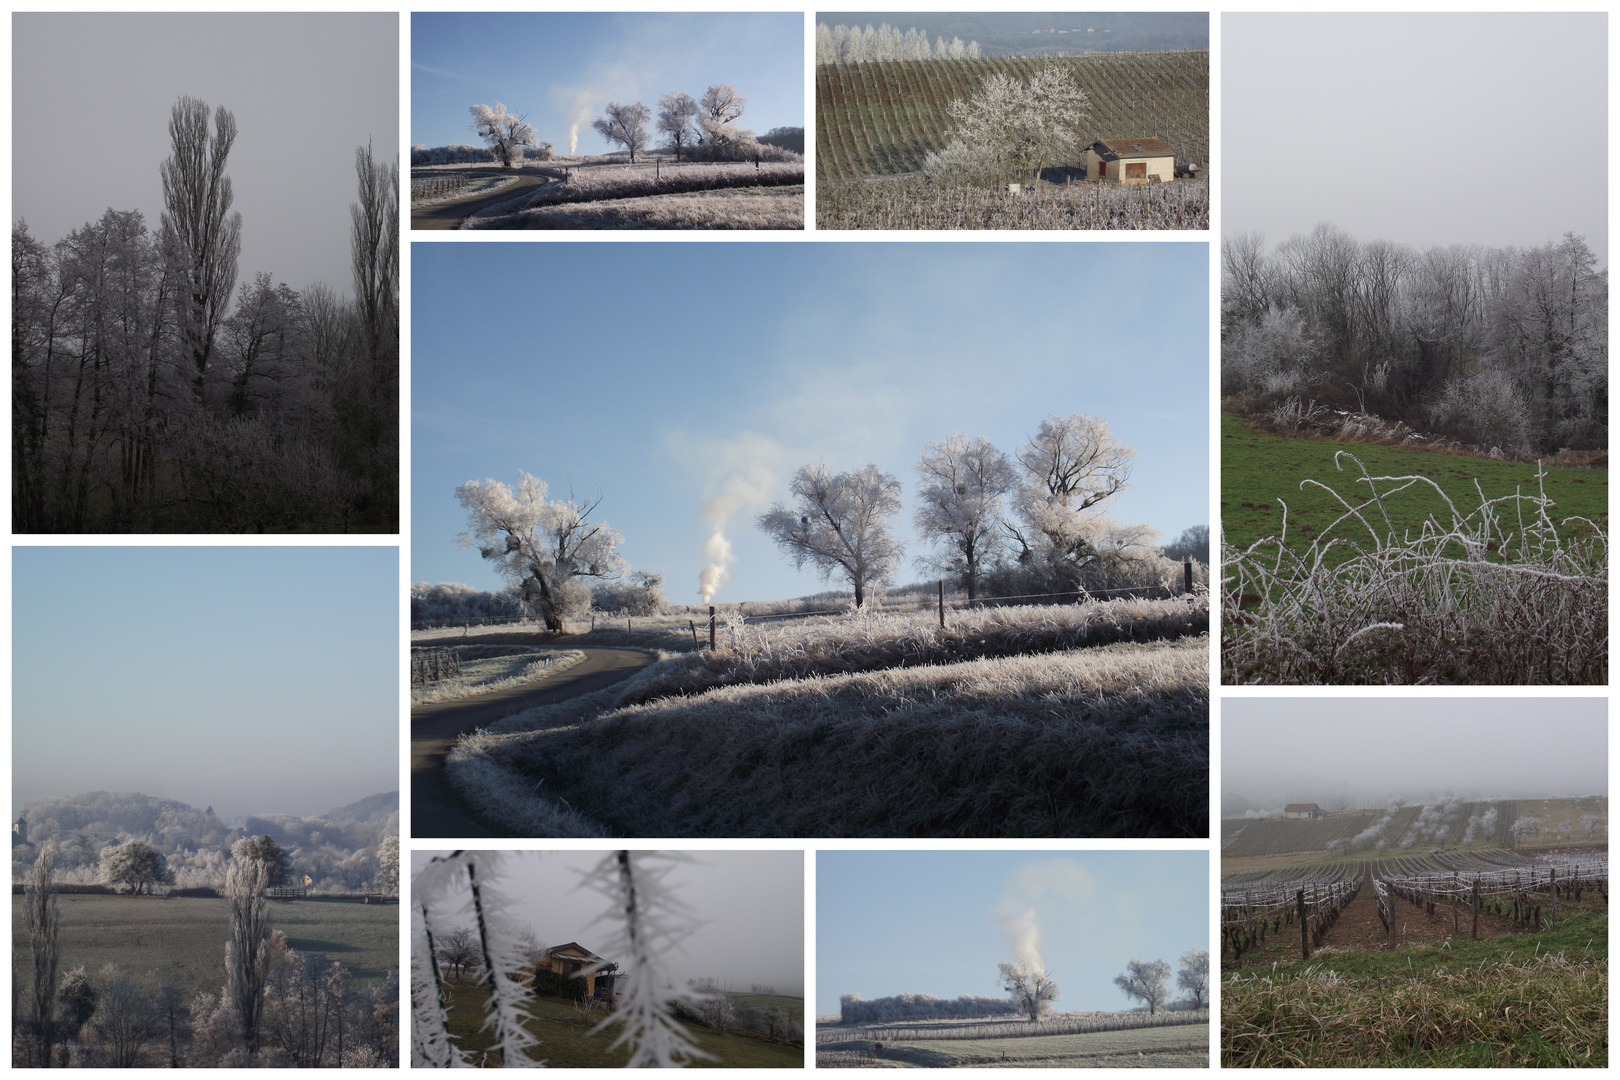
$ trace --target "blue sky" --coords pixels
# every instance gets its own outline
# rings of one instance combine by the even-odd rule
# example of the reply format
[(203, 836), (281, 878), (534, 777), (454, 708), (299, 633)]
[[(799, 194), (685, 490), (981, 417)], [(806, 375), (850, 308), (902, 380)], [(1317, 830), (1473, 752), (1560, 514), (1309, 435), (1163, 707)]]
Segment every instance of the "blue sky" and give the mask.
[(1131, 959), (1162, 959), (1176, 969), (1183, 952), (1209, 946), (1209, 855), (1205, 852), (979, 852), (823, 851), (816, 853), (816, 1013), (837, 1013), (841, 994), (858, 993), (868, 999), (904, 993), (999, 996), (997, 964), (1017, 958), (1019, 938), (1035, 927), (1039, 957), (1063, 991), (1057, 1010), (1120, 1009), (1134, 1006), (1112, 982)]
[(28, 799), (101, 790), (138, 792), (214, 808), (225, 819), (258, 813), (314, 814), (399, 786), (399, 558), (395, 547), (27, 547), (13, 548), (13, 815)]
[(1208, 518), (1208, 251), (1204, 243), (679, 243), (415, 244), (413, 250), (412, 375), (412, 579), (498, 588), (502, 582), (473, 550), (456, 545), (467, 519), (454, 494), (460, 482), (491, 477), (512, 484), (520, 468), (549, 482), (553, 495), (603, 496), (596, 515), (626, 535), (621, 552), (634, 567), (663, 572), (672, 601), (694, 603), (709, 530), (702, 509), (711, 498), (731, 496), (735, 509), (724, 527), (738, 561), (721, 601), (781, 599), (828, 589), (810, 570), (797, 571), (752, 525), (802, 464), (823, 464), (837, 472), (875, 463), (902, 483), (900, 537), (908, 546), (899, 582), (918, 580), (909, 560), (919, 552), (909, 513), (921, 447), (955, 432), (984, 437), (1013, 454), (1049, 413), (1085, 413), (1108, 420), (1115, 438), (1139, 453), (1131, 488), (1117, 500), (1116, 517), (1157, 527), (1168, 539)]
[(739, 125), (760, 134), (779, 126), (804, 127), (803, 17), (801, 13), (416, 13), (412, 15), (411, 143), (432, 146), (476, 142), (468, 110), (474, 104), (504, 103), (512, 113), (526, 113), (540, 140), (552, 143), (558, 153), (568, 153), (570, 129), (577, 130), (579, 154), (598, 154), (614, 150), (590, 126), (610, 100), (642, 102), (656, 114), (658, 97), (674, 89), (698, 99), (710, 84), (730, 83), (748, 100)]

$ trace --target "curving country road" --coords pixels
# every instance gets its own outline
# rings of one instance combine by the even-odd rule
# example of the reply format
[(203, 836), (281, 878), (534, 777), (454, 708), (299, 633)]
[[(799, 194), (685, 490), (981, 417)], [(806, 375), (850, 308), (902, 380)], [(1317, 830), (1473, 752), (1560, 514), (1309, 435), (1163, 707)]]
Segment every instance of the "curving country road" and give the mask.
[(444, 771), (445, 756), (459, 734), (489, 725), (513, 713), (590, 693), (623, 680), (653, 661), (653, 655), (638, 649), (584, 647), (585, 660), (552, 679), (469, 698), (412, 707), (411, 717), (412, 737), (411, 757), (412, 783), (410, 835), (417, 838), (502, 837), (513, 835), (478, 818), (449, 786)]
[[(459, 228), (464, 220), (482, 210), (517, 198), (525, 192), (551, 182), (554, 178), (545, 174), (528, 173), (520, 175), (517, 183), (503, 188), (493, 194), (479, 194), (460, 199), (412, 209), (410, 228), (420, 230), (450, 230)], [(506, 175), (506, 170), (475, 170), (468, 173), (473, 176)]]

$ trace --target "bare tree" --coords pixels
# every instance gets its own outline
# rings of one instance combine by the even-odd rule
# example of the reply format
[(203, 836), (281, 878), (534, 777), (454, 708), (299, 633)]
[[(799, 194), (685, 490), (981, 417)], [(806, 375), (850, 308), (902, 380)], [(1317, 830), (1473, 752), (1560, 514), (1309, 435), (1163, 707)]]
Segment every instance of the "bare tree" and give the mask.
[(900, 509), (900, 482), (870, 464), (855, 472), (830, 474), (824, 466), (802, 466), (791, 481), (790, 490), (795, 500), (791, 509), (778, 501), (756, 523), (800, 567), (809, 562), (824, 580), (839, 571), (852, 585), (857, 608), (863, 604), (867, 586), (892, 582), (902, 549), (890, 534), (890, 525)]
[(60, 915), (57, 897), (53, 889), (53, 857), (50, 847), (41, 847), (25, 889), (25, 913), (33, 964), (32, 977), (32, 1005), (41, 1045), (43, 1067), (50, 1067), (60, 953), (59, 948)]
[(482, 557), (497, 564), (503, 576), (521, 587), (525, 601), (537, 603), (549, 630), (562, 631), (563, 618), (580, 599), (588, 605), (588, 597), (577, 577), (618, 578), (626, 565), (615, 550), (624, 537), (606, 524), (588, 521), (601, 499), (586, 504), (575, 499), (548, 501), (546, 482), (520, 471), (517, 491), (494, 479), (466, 482), (457, 488), (457, 497), (469, 514), (469, 529), (459, 537), (462, 546), (478, 545)]
[(526, 114), (511, 114), (502, 103), (496, 102), (493, 107), (481, 104), (470, 106), (469, 111), (473, 118), (472, 130), (482, 138), (505, 167), (511, 167), (515, 161), (521, 160), (524, 147), (536, 144), (536, 133), (534, 127), (526, 123)]
[(660, 97), (657, 127), (668, 139), (668, 145), (676, 151), (676, 157), (679, 162), (682, 149), (690, 144), (697, 137), (696, 122), (699, 112), (699, 105), (686, 92), (672, 91)]
[(439, 962), (449, 968), (459, 978), (467, 967), (476, 965), (479, 959), (479, 947), (477, 937), (470, 928), (460, 927), (437, 939), (436, 955)]
[(1017, 476), (1008, 457), (987, 440), (953, 434), (944, 441), (925, 446), (916, 468), (919, 479), (915, 525), (923, 539), (939, 545), (941, 550), (934, 557), (917, 559), (919, 566), (948, 574), (962, 583), (970, 600), (975, 598), (980, 575), (1003, 547), (1003, 531), (1000, 526), (1004, 497), (1016, 488)]
[(1128, 997), (1142, 1001), (1149, 1006), (1151, 1016), (1168, 1002), (1170, 993), (1167, 983), (1171, 973), (1170, 965), (1161, 960), (1146, 962), (1133, 959), (1127, 966), (1126, 972), (1114, 978), (1114, 982)]
[(97, 1051), (106, 1065), (115, 1068), (132, 1068), (141, 1066), (146, 1046), (156, 1028), (159, 1016), (157, 1007), (150, 993), (110, 963), (101, 972), (102, 985), (99, 991), (97, 1009), (87, 1026)]
[[(398, 206), (398, 162), (383, 164), (374, 161), (370, 144), (355, 151), (359, 201), (351, 206), (351, 258), (357, 308), (364, 337), (366, 372), (362, 439), (373, 450), (397, 442), (399, 221)], [(376, 479), (385, 487), (386, 475)]]
[(627, 105), (615, 101), (608, 104), (603, 117), (593, 122), (594, 129), (609, 141), (620, 144), (629, 152), (630, 162), (634, 163), (637, 152), (645, 149), (648, 138), (647, 124), (651, 118), (651, 112), (646, 106), (638, 102)]
[(255, 859), (233, 863), (227, 868), (224, 891), (230, 915), (230, 935), (226, 946), (227, 996), (239, 1020), (249, 1054), (257, 1054), (260, 1022), (265, 999), (264, 991), (270, 960), (269, 950), (270, 930), (269, 905), (265, 895), (268, 873), (265, 864)]
[(1052, 1002), (1060, 998), (1061, 994), (1057, 983), (1035, 962), (1018, 961), (1001, 963), (998, 969), (1003, 990), (1009, 994), (1015, 1007), (1033, 1022), (1041, 1020), (1052, 1011)]
[(224, 169), (238, 130), (232, 113), (220, 106), (212, 112), (214, 135), (209, 135), (210, 110), (206, 103), (186, 95), (173, 105), (169, 125), (171, 156), (160, 166), (165, 208), (161, 218), (163, 248), (185, 283), (177, 304), (181, 334), (194, 369), (193, 388), (196, 404), (203, 405), (206, 374), (218, 331), (228, 311), (235, 283), (240, 246), (241, 215), (229, 213), (233, 202), (232, 184)]
[(1203, 1008), (1207, 1005), (1208, 998), (1209, 954), (1207, 949), (1193, 949), (1183, 953), (1180, 959), (1180, 967), (1177, 973), (1177, 985), (1190, 994), (1196, 1007)]

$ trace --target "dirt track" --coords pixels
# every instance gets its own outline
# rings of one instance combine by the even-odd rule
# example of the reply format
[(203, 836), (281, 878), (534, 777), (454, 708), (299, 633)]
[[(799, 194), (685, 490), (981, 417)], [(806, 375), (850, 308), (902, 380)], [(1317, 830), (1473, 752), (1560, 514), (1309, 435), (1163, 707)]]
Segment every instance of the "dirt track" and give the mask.
[[(520, 174), (517, 184), (505, 187), (492, 194), (481, 194), (411, 210), (411, 228), (418, 230), (451, 230), (459, 228), (465, 219), (480, 211), (518, 197), (553, 180), (550, 176), (534, 173)], [(477, 177), (506, 174), (506, 170), (491, 168), (486, 170), (474, 169), (467, 170), (468, 175)]]
[[(652, 656), (642, 650), (615, 648), (582, 648), (586, 659), (552, 679), (475, 697), (412, 707), (412, 783), (410, 835), (418, 838), (503, 837), (510, 834), (479, 819), (449, 787), (443, 769), (445, 757), (457, 736), (535, 706), (551, 704), (604, 688), (627, 677), (652, 661)], [(537, 636), (527, 633), (522, 640), (533, 642)]]

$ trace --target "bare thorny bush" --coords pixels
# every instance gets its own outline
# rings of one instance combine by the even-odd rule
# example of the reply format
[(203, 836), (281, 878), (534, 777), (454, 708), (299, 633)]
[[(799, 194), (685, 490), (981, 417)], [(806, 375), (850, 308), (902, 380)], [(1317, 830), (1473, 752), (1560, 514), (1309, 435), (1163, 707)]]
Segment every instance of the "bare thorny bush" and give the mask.
[[(1344, 512), (1303, 550), (1288, 546), (1286, 503), (1283, 532), (1241, 549), (1223, 540), (1222, 665), (1226, 683), (1347, 683), (1604, 684), (1607, 680), (1607, 536), (1602, 526), (1582, 517), (1554, 518), (1541, 471), (1536, 492), (1488, 499), (1476, 481), (1480, 505), (1465, 514), (1437, 483), (1423, 476), (1372, 476), (1357, 456), (1340, 450), (1334, 459), (1341, 469), (1346, 458), (1358, 468), (1368, 496), (1355, 504), (1324, 483), (1304, 480), (1337, 498)], [(1397, 531), (1386, 500), (1405, 491), (1428, 487), (1444, 502), (1445, 514), (1428, 516), (1415, 530)]]

